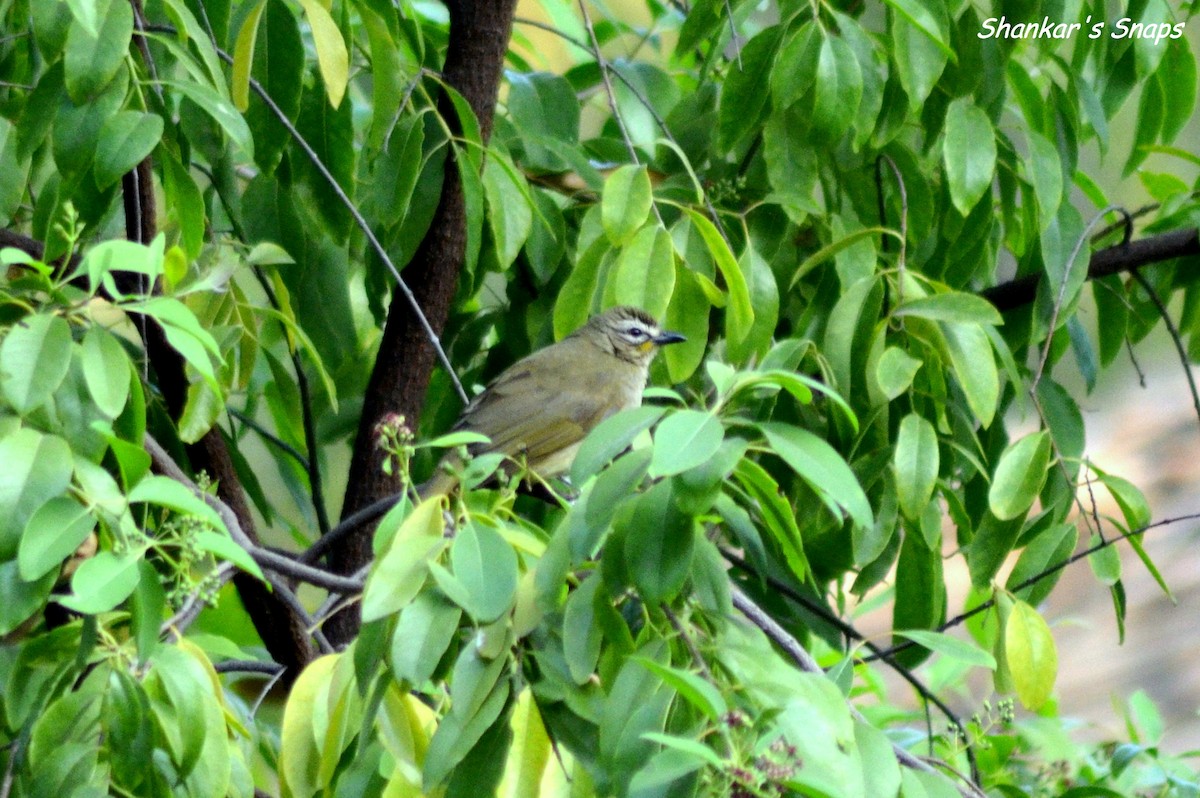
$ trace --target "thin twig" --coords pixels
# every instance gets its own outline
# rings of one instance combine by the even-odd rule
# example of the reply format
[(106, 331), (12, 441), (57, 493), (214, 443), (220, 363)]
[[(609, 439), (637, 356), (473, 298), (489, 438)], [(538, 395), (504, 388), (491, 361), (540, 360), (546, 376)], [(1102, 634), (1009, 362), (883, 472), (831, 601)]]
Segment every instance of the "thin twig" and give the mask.
[[(160, 625), (159, 635), (160, 639), (166, 639), (172, 632), (179, 639), (182, 634), (208, 605), (201, 597), (199, 589), (189, 595), (180, 608), (173, 616)], [(222, 586), (232, 578), (237, 569), (231, 562), (226, 561), (219, 564), (214, 574), (217, 586)]]
[(892, 158), (885, 154), (881, 154), (877, 161), (877, 181), (879, 197), (880, 225), (886, 227), (886, 215), (880, 163), (885, 161), (892, 171), (895, 178), (901, 201), (899, 248), (897, 263), (898, 278), (896, 282), (897, 288), (896, 304), (901, 304), (903, 300), (903, 289), (906, 264), (908, 221), (908, 204), (906, 187), (902, 174)]
[(274, 592), (275, 596), (291, 610), (303, 623), (307, 632), (312, 636), (323, 653), (336, 653), (334, 648), (293, 591), (283, 582), (268, 575), (267, 580)]
[[(1084, 549), (1028, 578), (1006, 591), (1014, 594), (1019, 592), (1115, 543), (1128, 538), (1139, 537), (1154, 529), (1185, 521), (1200, 520), (1200, 512), (1168, 518), (1149, 524), (1136, 530), (1123, 531), (1119, 534)], [(936, 631), (943, 631), (961, 624), (973, 617), (992, 608), (995, 604), (995, 598), (991, 598), (941, 624)], [(869, 662), (899, 653), (916, 645), (913, 641), (907, 641), (861, 659), (862, 662)]]
[[(324, 499), (318, 444), (316, 437), (311, 388), (300, 355), (299, 348), (292, 343), (292, 337), (287, 334), (286, 326), (281, 319), (278, 324), (284, 332), (284, 336), (296, 376), (296, 381), (300, 404), (307, 457), (302, 457), (300, 461), (309, 478), (311, 499), (321, 535), (329, 531), (330, 523)], [(256, 267), (253, 272), (269, 302), (276, 311), (280, 311), (281, 307), (274, 290), (260, 268)]]
[(1169, 314), (1165, 304), (1153, 286), (1140, 272), (1135, 270), (1131, 274), (1132, 278), (1143, 288), (1157, 309), (1175, 346), (1183, 371), (1186, 376), (1198, 419), (1200, 419), (1200, 398), (1192, 370), (1190, 366), (1190, 359), (1178, 329)]
[[(258, 710), (263, 702), (275, 686), (284, 676), (288, 669), (281, 667), (277, 673), (263, 686), (251, 707), (249, 709), (249, 717), (254, 719)], [(259, 793), (256, 789), (255, 796), (258, 798)]]
[[(249, 80), (250, 86), (296, 142), (316, 169), (321, 173), (338, 199), (348, 210), (370, 246), (390, 273), (397, 287), (405, 298), (449, 378), (461, 402), (466, 405), (470, 400), (441, 343), (438, 335), (433, 329), (416, 298), (371, 227), (356, 205), (349, 197), (315, 151), (262, 85), (252, 76)], [(234, 59), (227, 53), (217, 47), (218, 56), (231, 66)]]
[(601, 78), (613, 117), (617, 125), (632, 162), (636, 164), (640, 163), (637, 153), (622, 116), (619, 112), (615, 95), (609, 73), (607, 60), (602, 54), (598, 38), (584, 0), (579, 0), (578, 4), (591, 44), (590, 51), (600, 69)]
[[(314, 621), (319, 624), (324, 622), (327, 618), (349, 606), (360, 599), (361, 590), (359, 594), (340, 594), (332, 592), (313, 614)], [(349, 577), (364, 584), (372, 566), (369, 562)]]
[[(1091, 230), (1110, 212), (1115, 211), (1127, 216), (1127, 212), (1119, 206), (1109, 206), (1095, 215), (1078, 237), (1063, 268), (1063, 273), (1054, 303), (1046, 340), (1032, 381), (1029, 388), (1030, 392), (1034, 393), (1043, 375), (1051, 351), (1060, 313), (1065, 302), (1067, 289), (1070, 282), (1071, 269), (1082, 248), (1090, 239)], [(1126, 242), (1129, 236), (1127, 231)]]
[(1141, 366), (1133, 349), (1133, 345), (1130, 339), (1126, 336), (1125, 341), (1126, 350), (1131, 364), (1135, 370), (1138, 378), (1139, 387), (1143, 389), (1147, 387), (1146, 375)]
[(702, 676), (710, 683), (714, 682), (714, 678), (706, 662), (693, 639), (668, 604), (664, 603), (659, 606), (675, 631), (684, 642), (694, 662), (701, 672)]
[(9, 798), (14, 783), (15, 769), (16, 763), (20, 756), (20, 738), (12, 741), (9, 751), (3, 780), (0, 784), (0, 798)]
[(306, 459), (303, 453), (265, 428), (251, 417), (243, 412), (234, 408), (228, 408), (228, 413), (256, 433), (271, 445), (277, 448), (297, 462), (302, 467), (306, 467)]
[(382, 517), (404, 497), (402, 492), (380, 499), (348, 516), (315, 542), (297, 557), (297, 562), (310, 564), (319, 560), (339, 541), (360, 528)]

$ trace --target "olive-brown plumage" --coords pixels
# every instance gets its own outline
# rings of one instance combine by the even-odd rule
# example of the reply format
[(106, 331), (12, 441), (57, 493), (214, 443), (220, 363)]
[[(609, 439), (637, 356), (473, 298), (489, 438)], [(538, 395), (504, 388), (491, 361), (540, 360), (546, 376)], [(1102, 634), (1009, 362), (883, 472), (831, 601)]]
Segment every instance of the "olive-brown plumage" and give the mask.
[[(473, 456), (496, 451), (525, 462), (529, 469), (544, 479), (560, 475), (569, 468), (584, 437), (604, 419), (624, 409), (640, 405), (650, 363), (661, 346), (685, 340), (679, 333), (662, 331), (654, 318), (640, 309), (621, 305), (596, 316), (561, 341), (532, 353), (504, 371), (467, 405), (453, 429), (476, 431), (490, 438), (490, 443), (471, 446)], [(445, 460), (436, 475), (419, 489), (423, 496), (449, 492), (457, 482)]]

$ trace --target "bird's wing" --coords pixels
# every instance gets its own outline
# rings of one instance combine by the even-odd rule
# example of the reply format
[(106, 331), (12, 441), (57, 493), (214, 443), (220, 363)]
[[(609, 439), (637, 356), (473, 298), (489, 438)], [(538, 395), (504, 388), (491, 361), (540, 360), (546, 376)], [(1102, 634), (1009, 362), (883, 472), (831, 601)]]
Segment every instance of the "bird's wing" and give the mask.
[(554, 366), (566, 362), (560, 357), (546, 357), (542, 350), (519, 362), (505, 372), (467, 407), (458, 427), (477, 431), (489, 436), (492, 443), (479, 448), (478, 453), (496, 451), (515, 456), (523, 453), (529, 463), (533, 464), (582, 440), (588, 431), (614, 410), (615, 399), (612, 388), (585, 377), (565, 383)]

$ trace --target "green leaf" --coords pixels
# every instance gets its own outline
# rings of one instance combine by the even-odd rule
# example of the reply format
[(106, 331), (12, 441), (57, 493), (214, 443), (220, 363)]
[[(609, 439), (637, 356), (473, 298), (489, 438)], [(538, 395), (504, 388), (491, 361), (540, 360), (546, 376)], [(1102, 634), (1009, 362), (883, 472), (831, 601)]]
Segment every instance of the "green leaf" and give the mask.
[(669, 476), (683, 472), (706, 461), (716, 453), (724, 438), (724, 429), (719, 420), (709, 413), (685, 408), (670, 415), (657, 426), (654, 435), (654, 450), (650, 468), (651, 476)]
[(1029, 151), (1025, 164), (1028, 178), (1033, 187), (1038, 204), (1038, 228), (1045, 229), (1055, 217), (1063, 197), (1064, 179), (1062, 165), (1059, 153), (1055, 145), (1035, 130), (1027, 130), (1027, 138)]
[[(1092, 552), (1088, 558), (1089, 564), (1098, 581), (1107, 586), (1111, 587), (1121, 580), (1121, 561), (1119, 552), (1114, 544), (1110, 543)], [(1088, 541), (1088, 548), (1095, 548), (1101, 541), (1100, 535), (1093, 532)]]
[(902, 349), (893, 346), (886, 348), (876, 364), (875, 374), (877, 383), (882, 393), (890, 400), (895, 399), (906, 391), (910, 386), (914, 377), (923, 364), (923, 361), (912, 356)]
[(638, 497), (630, 513), (617, 518), (624, 528), (624, 555), (633, 581), (644, 602), (655, 604), (672, 599), (682, 587), (690, 570), (694, 549), (694, 519), (679, 508), (669, 481), (662, 481)]
[(816, 71), (823, 41), (820, 29), (810, 21), (805, 21), (797, 27), (780, 48), (773, 68), (770, 72), (771, 92), (774, 107), (782, 111), (800, 99), (812, 86), (812, 77)]
[[(58, 575), (53, 570), (37, 581), (29, 582), (21, 579), (18, 572), (18, 561), (14, 558), (0, 561), (0, 634), (7, 634), (15, 629), (44, 607)], [(6, 699), (11, 708), (11, 699)]]
[(160, 321), (169, 344), (208, 382), (215, 392), (221, 393), (212, 360), (221, 360), (219, 347), (209, 331), (202, 327), (190, 309), (176, 299), (159, 296), (134, 305), (134, 309)]
[(498, 154), (493, 153), (487, 162), (482, 175), (482, 181), (487, 204), (487, 216), (495, 245), (498, 267), (503, 270), (513, 263), (531, 232), (533, 221), (533, 213), (527, 185), (518, 177), (515, 168)]
[(1099, 474), (1101, 483), (1106, 487), (1117, 503), (1122, 512), (1127, 529), (1131, 531), (1143, 529), (1150, 524), (1152, 516), (1149, 504), (1144, 494), (1137, 486), (1125, 479), (1111, 474), (1105, 473), (1093, 468)]
[(1024, 437), (1008, 446), (1001, 455), (994, 474), (988, 495), (989, 509), (1002, 521), (1014, 519), (1028, 511), (1037, 497), (1045, 480), (1051, 452), (1051, 443), (1048, 433), (1041, 431)]
[(158, 648), (160, 629), (164, 620), (164, 611), (167, 606), (167, 598), (154, 564), (143, 558), (139, 563), (139, 576), (137, 586), (131, 598), (130, 609), (131, 632), (136, 644), (139, 664), (144, 664)]
[(498, 719), (507, 704), (511, 688), (510, 683), (506, 680), (498, 683), (476, 713), (466, 716), (453, 713), (440, 722), (430, 741), (425, 753), (422, 784), (426, 794), (434, 792), (436, 787), (444, 781)]
[[(769, 116), (763, 130), (763, 157), (766, 162), (768, 181), (772, 190), (767, 199), (781, 206), (790, 219), (797, 224), (805, 223), (810, 215), (821, 214), (824, 208), (814, 195), (820, 186), (819, 179), (820, 163), (813, 148), (795, 133), (795, 127), (803, 123), (806, 118), (797, 104), (789, 110)], [(811, 257), (797, 271), (792, 280), (794, 284), (806, 266), (815, 265)]]
[(673, 292), (675, 281), (674, 250), (670, 235), (664, 230), (655, 226), (645, 226), (622, 248), (614, 268), (610, 270), (609, 279), (613, 304), (634, 306), (645, 310), (656, 319), (661, 319), (666, 312)]
[(651, 405), (647, 405), (622, 411), (604, 420), (591, 431), (580, 446), (571, 467), (571, 480), (580, 487), (615, 457), (626, 449), (640, 433), (654, 425), (665, 414), (665, 408)]
[(933, 0), (885, 0), (892, 10), (918, 29), (948, 55), (952, 53), (948, 40), (948, 22), (946, 18), (946, 6)]
[(873, 524), (873, 514), (867, 498), (854, 474), (839, 453), (824, 440), (805, 429), (777, 422), (768, 422), (759, 425), (772, 449), (802, 478), (811, 486), (836, 515), (839, 509), (851, 517), (856, 524), (867, 528)]
[(130, 387), (130, 360), (116, 337), (100, 326), (92, 326), (84, 337), (82, 349), (82, 368), (89, 392), (98, 409), (111, 419), (120, 415), (128, 399)]
[(260, 579), (265, 579), (260, 567), (253, 559), (248, 551), (226, 534), (211, 530), (200, 530), (194, 534), (193, 541), (198, 550), (208, 552), (236, 565), (242, 570)]
[(721, 92), (717, 128), (719, 142), (724, 152), (731, 150), (761, 125), (769, 96), (769, 81), (773, 73), (771, 67), (777, 51), (782, 26), (769, 26), (748, 40), (740, 51), (738, 59), (730, 64)]
[(93, 171), (97, 187), (103, 189), (119, 181), (124, 174), (131, 170), (154, 150), (162, 136), (164, 126), (162, 118), (156, 114), (133, 111), (121, 111), (106, 120), (101, 130), (93, 164)]
[(327, 9), (319, 0), (300, 0), (309, 24), (316, 51), (321, 76), (330, 105), (336, 109), (340, 105), (349, 81), (349, 54), (340, 30)]
[(906, 301), (896, 307), (893, 312), (895, 317), (913, 316), (937, 321), (970, 324), (1003, 325), (1003, 318), (990, 302), (976, 295), (959, 292), (948, 292), (935, 294)]
[(318, 735), (315, 722), (318, 717), (327, 718), (327, 703), (334, 670), (340, 659), (337, 655), (318, 658), (302, 670), (293, 684), (286, 703), (280, 728), (280, 750), (278, 770), (281, 787), (289, 794), (297, 798), (313, 796), (321, 792), (317, 780), (323, 737)]
[(754, 315), (753, 323), (741, 338), (726, 338), (726, 353), (729, 361), (738, 364), (756, 361), (766, 353), (771, 345), (779, 319), (780, 296), (778, 286), (771, 266), (751, 243), (746, 246), (738, 263), (746, 278)]
[(1165, 143), (1173, 142), (1192, 117), (1197, 97), (1197, 61), (1191, 51), (1188, 37), (1182, 36), (1168, 41), (1162, 63), (1156, 73), (1156, 77), (1162, 85), (1164, 92), (1171, 100), (1164, 105), (1164, 116), (1161, 132), (1161, 140)]
[(632, 165), (623, 165), (613, 172), (605, 181), (601, 199), (601, 217), (605, 233), (612, 246), (621, 246), (629, 242), (637, 231), (646, 223), (652, 204), (652, 189), (648, 173), (644, 167)]
[(64, 560), (71, 556), (95, 528), (96, 519), (86, 508), (73, 499), (66, 496), (57, 496), (50, 499), (31, 515), (22, 536), (18, 550), (19, 573), (22, 579), (32, 582), (61, 565)]
[(266, 0), (258, 0), (244, 18), (234, 46), (231, 81), (231, 98), (239, 111), (244, 112), (249, 108), (250, 78), (260, 19), (267, 6)]
[(562, 172), (570, 166), (549, 142), (560, 142), (573, 146), (579, 141), (580, 103), (569, 81), (562, 76), (548, 73), (527, 73), (509, 72), (507, 106), (513, 123), (521, 133), (521, 141), (525, 154), (525, 161), (537, 169), (552, 172)]
[(454, 575), (468, 591), (469, 601), (463, 607), (478, 623), (491, 623), (512, 607), (515, 598), (518, 578), (517, 559), (512, 547), (495, 529), (485, 525), (472, 523), (459, 530), (450, 549), (450, 556)]
[(1019, 701), (1029, 710), (1035, 711), (1042, 707), (1049, 698), (1053, 689), (1058, 665), (1055, 643), (1046, 622), (1036, 610), (1025, 602), (1016, 600), (1004, 628), (1004, 645), (1006, 658)]
[(63, 381), (70, 366), (71, 334), (69, 325), (63, 318), (48, 314), (39, 314), (27, 317), (13, 326), (0, 345), (0, 388), (5, 398), (18, 413), (25, 414), (43, 405)]
[(198, 186), (188, 170), (171, 154), (160, 151), (157, 161), (162, 167), (163, 188), (165, 196), (164, 204), (180, 235), (180, 244), (189, 262), (197, 260), (205, 242), (206, 218), (204, 199)]
[(647, 448), (634, 451), (618, 459), (598, 477), (592, 487), (573, 506), (565, 522), (569, 537), (569, 547), (573, 562), (580, 563), (595, 556), (606, 537), (614, 516), (619, 508), (634, 495), (647, 472), (653, 451)]
[(10, 219), (16, 215), (27, 189), (27, 179), (31, 163), (28, 155), (21, 152), (21, 131), (6, 119), (0, 119), (0, 169), (8, 178), (0, 184), (0, 219)]
[[(362, 604), (362, 614), (364, 622), (376, 620), (399, 610), (409, 603), (420, 591), (425, 582), (429, 565), (445, 545), (444, 532), (443, 505), (441, 499), (429, 499), (418, 504), (394, 532), (387, 549), (377, 560), (364, 589)], [(386, 535), (388, 531), (383, 524), (393, 518), (390, 513), (380, 525), (376, 535)]]
[[(663, 726), (673, 693), (665, 688), (660, 679), (629, 657), (622, 665), (614, 680), (600, 713), (598, 746), (600, 763), (617, 783), (625, 782), (650, 759), (654, 749), (646, 744), (643, 735), (648, 732), (663, 732)], [(665, 659), (661, 641), (654, 641), (641, 648), (638, 653), (642, 656), (657, 660)]]
[(684, 381), (693, 374), (703, 360), (706, 348), (711, 304), (694, 273), (680, 262), (675, 264), (675, 286), (665, 317), (665, 326), (686, 336), (688, 340), (667, 346), (663, 354), (671, 384), (676, 384)]
[[(249, 83), (252, 76), (270, 97), (280, 113), (292, 123), (296, 122), (300, 111), (306, 64), (306, 51), (295, 12), (283, 0), (269, 0), (260, 7), (264, 12), (260, 20), (255, 12), (248, 14), (238, 35), (234, 58), (231, 98), (236, 108), (244, 113), (246, 122), (253, 136), (255, 160), (261, 170), (271, 172), (278, 166), (282, 152), (292, 139), (287, 128), (272, 109), (262, 101), (249, 102)], [(243, 57), (250, 60), (244, 64), (245, 75), (239, 74)], [(251, 52), (242, 52), (243, 48), (249, 48)]]
[(863, 93), (863, 78), (860, 66), (854, 53), (843, 37), (824, 34), (820, 46), (814, 83), (813, 128), (820, 140), (831, 142), (840, 138), (849, 128), (857, 112)]
[(999, 377), (992, 351), (990, 340), (986, 332), (978, 325), (949, 322), (940, 322), (948, 355), (956, 377), (972, 412), (984, 428), (989, 427), (995, 415), (1000, 394)]
[(194, 103), (216, 122), (229, 137), (232, 142), (248, 156), (253, 157), (254, 151), (253, 138), (248, 125), (231, 101), (209, 86), (193, 82), (161, 80), (163, 87), (178, 92)]
[(64, 62), (66, 87), (72, 100), (80, 105), (97, 94), (113, 79), (127, 55), (133, 31), (133, 14), (129, 4), (116, 0), (95, 0), (98, 26), (91, 30), (77, 19), (72, 22), (67, 33)]
[(755, 317), (745, 276), (723, 237), (710, 220), (695, 210), (683, 208), (693, 226), (700, 234), (709, 253), (715, 262), (725, 282), (729, 296), (729, 304), (726, 310), (726, 337), (740, 342), (751, 333)]
[(864, 721), (856, 719), (854, 723), (856, 746), (862, 761), (864, 796), (892, 796), (900, 794), (901, 773), (892, 742), (885, 732)]
[(661, 664), (645, 657), (633, 657), (632, 659), (658, 676), (664, 683), (673, 688), (686, 700), (714, 722), (719, 721), (727, 714), (728, 708), (723, 696), (716, 686), (698, 674)]
[[(598, 599), (598, 590), (603, 584), (603, 579), (598, 575), (593, 575), (586, 579), (568, 596), (563, 615), (562, 635), (563, 643), (563, 655), (572, 680), (578, 685), (586, 683), (594, 673), (600, 656), (603, 639), (602, 628), (595, 620), (595, 603)], [(607, 595), (602, 594), (600, 600), (608, 601)]]
[(392, 640), (390, 652), (390, 663), (397, 676), (413, 685), (421, 685), (433, 675), (440, 661), (457, 633), (462, 612), (458, 606), (447, 600), (437, 590), (424, 590), (407, 606), (401, 611)]
[(144, 553), (143, 549), (131, 549), (120, 555), (110, 551), (102, 551), (84, 561), (75, 572), (71, 580), (72, 593), (57, 600), (69, 609), (86, 614), (95, 614), (111, 610), (132, 594), (139, 579), (139, 563)]
[(195, 516), (203, 520), (216, 529), (227, 533), (225, 525), (216, 511), (188, 487), (168, 477), (159, 475), (149, 475), (144, 478), (129, 492), (128, 499), (129, 503), (147, 502), (167, 507), (183, 514)]
[(891, 24), (892, 51), (901, 85), (908, 97), (910, 111), (916, 111), (925, 103), (941, 75), (951, 52), (946, 43), (943, 31), (948, 27), (945, 18), (946, 6), (933, 0), (894, 0), (893, 5), (900, 13), (893, 14)]
[[(753, 460), (742, 459), (735, 468), (735, 475), (757, 505), (764, 524), (783, 552), (784, 557), (795, 576), (802, 580), (808, 577), (810, 570), (800, 533), (792, 507), (783, 497), (780, 487), (765, 469)], [(751, 554), (761, 546), (757, 544), (758, 531), (753, 524), (745, 523), (735, 514), (725, 512), (725, 522), (742, 538), (752, 542), (746, 547)]]
[(943, 157), (952, 201), (961, 215), (966, 216), (981, 198), (988, 192), (994, 175), (997, 155), (994, 130), (988, 115), (967, 96), (953, 100), (947, 110), (943, 148)]
[[(1046, 573), (1047, 569), (1064, 561), (1073, 553), (1078, 536), (1075, 524), (1063, 522), (1052, 525), (1026, 542), (1020, 556), (1010, 572), (1006, 584), (1007, 589), (1015, 591), (1017, 586), (1032, 578)], [(1049, 594), (1062, 571), (1047, 575), (1020, 591), (1016, 596), (1035, 606), (1039, 605)]]
[(932, 496), (940, 468), (940, 457), (936, 430), (930, 422), (918, 414), (912, 413), (902, 419), (897, 436), (893, 456), (893, 465), (896, 475), (896, 488), (900, 506), (906, 517), (912, 520), (918, 519), (924, 511)]
[(70, 483), (73, 461), (71, 449), (65, 440), (55, 435), (45, 435), (28, 428), (20, 428), (0, 439), (0, 508), (0, 561), (17, 557), (19, 543), (31, 515), (48, 500), (63, 493)]
[(896, 630), (895, 635), (911, 640), (932, 651), (971, 666), (996, 669), (996, 661), (992, 654), (967, 641), (961, 640), (944, 633), (925, 630)]
[[(943, 620), (945, 611), (945, 591), (941, 550), (927, 548), (923, 534), (904, 534), (902, 538), (895, 574), (895, 599), (893, 603), (893, 628), (908, 630), (934, 628)], [(929, 655), (925, 649), (919, 648), (911, 652), (907, 651), (901, 653), (898, 659), (907, 666), (916, 666)]]

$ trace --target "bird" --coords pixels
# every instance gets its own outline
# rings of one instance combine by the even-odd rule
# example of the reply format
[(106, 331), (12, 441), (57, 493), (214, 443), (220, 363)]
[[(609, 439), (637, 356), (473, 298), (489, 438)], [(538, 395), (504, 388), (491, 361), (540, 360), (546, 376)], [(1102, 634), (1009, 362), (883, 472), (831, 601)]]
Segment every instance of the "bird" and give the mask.
[[(507, 368), (471, 400), (452, 429), (476, 432), (487, 436), (491, 442), (473, 444), (467, 448), (472, 457), (497, 451), (513, 461), (523, 461), (529, 471), (545, 480), (567, 472), (585, 436), (602, 421), (620, 411), (640, 405), (650, 364), (661, 347), (687, 340), (681, 333), (662, 330), (653, 316), (637, 307), (617, 306), (590, 318), (584, 325), (556, 343), (536, 351)], [(447, 453), (434, 475), (417, 489), (422, 498), (448, 494), (457, 484), (462, 462), (458, 453)]]

